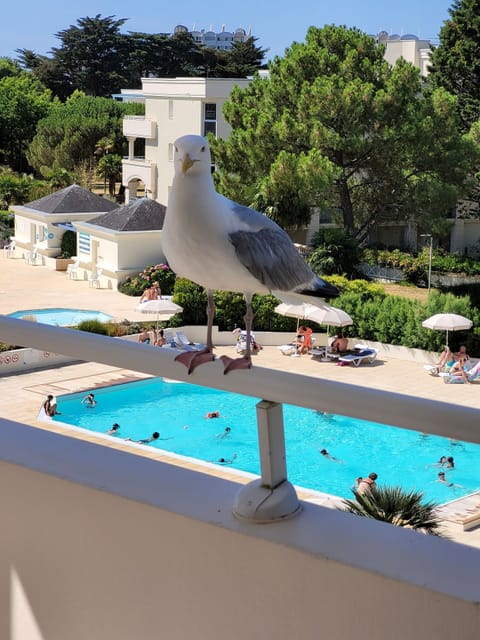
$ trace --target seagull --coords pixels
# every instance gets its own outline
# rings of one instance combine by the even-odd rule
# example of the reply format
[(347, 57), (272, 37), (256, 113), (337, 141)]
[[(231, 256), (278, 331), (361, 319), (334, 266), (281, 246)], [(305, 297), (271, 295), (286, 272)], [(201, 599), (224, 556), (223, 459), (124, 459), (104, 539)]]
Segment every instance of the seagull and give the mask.
[(268, 217), (257, 211), (242, 205), (216, 192), (212, 178), (210, 149), (206, 138), (196, 135), (184, 135), (174, 142), (174, 174), (162, 234), (162, 246), (169, 265), (175, 273), (205, 287), (207, 294), (207, 337), (204, 351), (182, 353), (175, 359), (186, 365), (190, 374), (200, 364), (214, 360), (212, 334), (215, 307), (213, 295), (214, 290), (243, 292), (246, 302), (245, 324), (247, 333), (247, 350), (244, 357), (235, 359), (223, 355), (224, 372), (251, 367), (251, 343), (250, 339), (253, 317), (251, 302), (253, 294), (272, 294), (284, 302), (296, 303), (316, 298), (315, 304), (322, 305), (317, 298), (336, 297), (339, 293), (337, 288), (317, 277), (295, 247), (287, 233)]

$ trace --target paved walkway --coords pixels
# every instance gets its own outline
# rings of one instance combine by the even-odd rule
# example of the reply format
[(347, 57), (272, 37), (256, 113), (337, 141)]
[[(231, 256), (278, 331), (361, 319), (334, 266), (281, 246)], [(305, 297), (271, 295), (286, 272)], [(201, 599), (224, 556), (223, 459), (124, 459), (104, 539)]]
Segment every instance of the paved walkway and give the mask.
[[(480, 409), (480, 385), (445, 385), (440, 378), (430, 377), (419, 363), (381, 357), (373, 364), (359, 367), (339, 367), (332, 363), (321, 362), (308, 356), (293, 358), (285, 356), (275, 347), (265, 347), (254, 359), (263, 366), (317, 377), (322, 376), (360, 386), (398, 392), (428, 399), (439, 399)], [(146, 317), (132, 310), (138, 299), (129, 297), (112, 290), (89, 288), (88, 282), (68, 280), (65, 273), (51, 271), (45, 267), (26, 265), (21, 259), (8, 259), (0, 255), (0, 313), (8, 313), (23, 309), (62, 307), (99, 310), (119, 318), (142, 320)], [(16, 376), (0, 378), (0, 392), (7, 401), (3, 403), (3, 417), (41, 428), (48, 428), (64, 433), (63, 428), (55, 424), (38, 421), (37, 417), (41, 404), (48, 393), (59, 395), (147, 377), (140, 373), (95, 363), (86, 363), (25, 373)], [(449, 534), (459, 542), (480, 547), (480, 528), (464, 533), (459, 521), (480, 506), (480, 495), (442, 508)], [(140, 455), (147, 455), (179, 465), (178, 460), (148, 448), (121, 442), (101, 434), (90, 434), (89, 439), (107, 446), (120, 447)], [(233, 470), (198, 463), (189, 465), (194, 469), (247, 483), (251, 477)], [(329, 495), (302, 491), (300, 497), (330, 506), (338, 505), (338, 499)], [(235, 355), (233, 346), (217, 348), (217, 354)], [(68, 430), (68, 435), (75, 437), (86, 437)]]
[(106, 289), (106, 279), (101, 279), (101, 288), (91, 288), (87, 280), (71, 280), (67, 278), (66, 272), (54, 271), (42, 265), (33, 266), (25, 264), (23, 258), (6, 258), (4, 252), (0, 249), (0, 313), (7, 314), (15, 311), (39, 308), (68, 308), (101, 311), (112, 316), (117, 319), (128, 319), (134, 321), (145, 321), (145, 316), (133, 309), (141, 298), (126, 296), (115, 289)]

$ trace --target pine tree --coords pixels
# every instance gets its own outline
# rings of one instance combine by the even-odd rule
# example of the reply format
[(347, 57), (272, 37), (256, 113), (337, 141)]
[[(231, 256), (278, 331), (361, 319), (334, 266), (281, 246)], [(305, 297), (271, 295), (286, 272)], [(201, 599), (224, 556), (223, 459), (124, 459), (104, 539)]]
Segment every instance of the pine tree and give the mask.
[(480, 119), (480, 0), (455, 0), (450, 10), (450, 19), (445, 22), (440, 32), (440, 45), (433, 51), (431, 71), (429, 78), (434, 87), (443, 87), (458, 98), (458, 112), (464, 130), (468, 131), (473, 123)]

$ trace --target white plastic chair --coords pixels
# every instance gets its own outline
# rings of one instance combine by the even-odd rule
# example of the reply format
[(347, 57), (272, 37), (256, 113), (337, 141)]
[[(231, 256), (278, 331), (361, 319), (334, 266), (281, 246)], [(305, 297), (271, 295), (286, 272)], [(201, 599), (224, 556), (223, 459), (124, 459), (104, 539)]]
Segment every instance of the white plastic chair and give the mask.
[(104, 269), (97, 269), (96, 272), (92, 272), (90, 275), (88, 279), (89, 287), (94, 287), (99, 288), (100, 286), (100, 277), (102, 276), (103, 270)]
[(11, 242), (4, 246), (4, 255), (8, 258), (14, 257), (15, 255), (16, 242), (15, 240), (11, 240)]
[(36, 263), (38, 256), (38, 249), (35, 248), (30, 251), (26, 252), (24, 255), (24, 259), (26, 264), (33, 265)]
[(80, 261), (79, 259), (75, 259), (75, 261), (67, 266), (67, 278), (70, 279), (77, 279), (77, 276), (80, 265)]

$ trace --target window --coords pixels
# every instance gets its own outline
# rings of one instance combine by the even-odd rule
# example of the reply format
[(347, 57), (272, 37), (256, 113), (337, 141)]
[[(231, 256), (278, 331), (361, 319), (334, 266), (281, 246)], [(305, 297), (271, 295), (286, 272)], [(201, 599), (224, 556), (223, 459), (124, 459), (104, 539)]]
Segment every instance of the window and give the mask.
[(205, 120), (216, 120), (216, 104), (214, 103), (206, 103), (205, 106)]
[(209, 122), (205, 121), (204, 126), (204, 136), (207, 136), (208, 133), (212, 133), (215, 137), (216, 135), (216, 122)]
[(77, 235), (79, 235), (79, 252), (85, 254), (90, 254), (91, 246), (91, 239), (90, 234), (82, 232), (81, 232)]
[(216, 130), (217, 122), (217, 105), (214, 103), (205, 103), (204, 110), (204, 137), (209, 133), (213, 134), (216, 138), (217, 132), (217, 128)]
[(173, 161), (174, 157), (174, 150), (173, 143), (169, 143), (168, 146), (168, 159), (169, 161)]
[(174, 108), (174, 104), (173, 100), (169, 100), (168, 103), (168, 117), (169, 119), (173, 119)]

